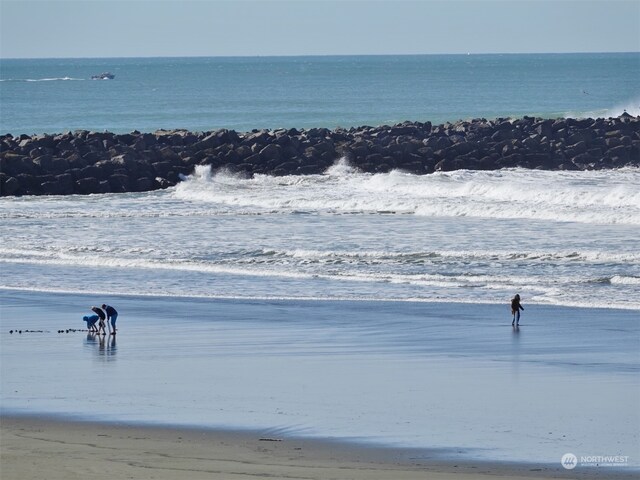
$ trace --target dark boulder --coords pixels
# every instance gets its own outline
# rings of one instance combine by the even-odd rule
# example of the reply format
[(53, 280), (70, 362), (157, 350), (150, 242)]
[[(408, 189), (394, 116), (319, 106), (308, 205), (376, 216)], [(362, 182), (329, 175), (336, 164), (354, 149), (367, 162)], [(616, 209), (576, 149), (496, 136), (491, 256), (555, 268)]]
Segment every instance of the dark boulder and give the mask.
[(16, 176), (20, 174), (35, 175), (39, 171), (37, 167), (30, 158), (22, 155), (10, 154), (4, 155), (3, 168), (3, 172), (13, 176)]
[(279, 160), (282, 156), (282, 148), (280, 145), (271, 143), (273, 144), (269, 144), (260, 150), (259, 154), (261, 159), (265, 161)]
[(96, 165), (91, 165), (77, 170), (76, 178), (80, 179), (87, 178), (96, 178), (96, 179), (100, 178), (105, 174), (105, 170)]
[(76, 180), (75, 185), (75, 189), (77, 193), (83, 194), (87, 194), (102, 193), (100, 183), (95, 177), (87, 177)]
[(588, 149), (587, 144), (583, 141), (578, 142), (578, 143), (571, 145), (565, 149), (565, 152), (566, 156), (570, 158), (575, 156), (581, 154), (585, 153)]
[(122, 174), (112, 174), (108, 179), (109, 186), (111, 192), (116, 193), (122, 193), (127, 192), (131, 190), (131, 182), (128, 175)]
[(166, 177), (167, 173), (172, 170), (172, 166), (171, 162), (166, 161), (162, 161), (160, 162), (156, 162), (151, 165), (153, 168), (156, 176), (162, 177)]
[(52, 155), (45, 154), (34, 158), (33, 163), (39, 172), (44, 173), (50, 173), (52, 169), (53, 159)]
[(571, 162), (575, 165), (581, 169), (593, 169), (592, 165), (594, 165), (598, 158), (596, 158), (585, 152), (586, 153), (581, 153), (571, 157)]
[(622, 145), (609, 149), (606, 153), (606, 157), (610, 159), (617, 159), (618, 166), (623, 166), (629, 159), (630, 155), (629, 154), (631, 149), (629, 147)]
[(21, 186), (19, 181), (14, 177), (3, 177), (0, 183), (0, 196), (11, 196), (17, 194), (19, 191)]
[(444, 159), (439, 162), (435, 164), (434, 171), (440, 171), (445, 172), (458, 170), (466, 168), (463, 161), (458, 159), (452, 159)]
[(324, 167), (320, 165), (312, 164), (299, 165), (295, 171), (295, 175), (307, 175), (320, 174), (324, 172)]
[(192, 145), (193, 150), (203, 150), (211, 148), (215, 148), (221, 145), (221, 141), (219, 137), (214, 133), (208, 135), (202, 139)]
[(111, 188), (108, 180), (100, 180), (99, 183), (99, 191), (96, 193), (109, 193), (111, 192)]
[(147, 177), (141, 177), (136, 180), (135, 187), (135, 191), (141, 192), (153, 190), (154, 189), (154, 185), (155, 183), (153, 178)]
[(23, 174), (15, 175), (16, 180), (20, 183), (19, 195), (27, 195), (38, 194), (39, 189), (42, 182), (35, 175)]
[(548, 169), (552, 166), (552, 162), (550, 157), (546, 154), (540, 153), (526, 153), (524, 157), (525, 162), (531, 166), (528, 168), (539, 169)]
[(290, 175), (294, 174), (300, 165), (297, 161), (287, 161), (289, 162), (284, 162), (277, 165), (274, 169), (274, 175), (277, 176)]
[(74, 182), (73, 177), (69, 174), (63, 174), (59, 175), (56, 175), (53, 180), (41, 183), (40, 188), (41, 194), (46, 195), (66, 195), (74, 193)]
[(163, 161), (167, 161), (171, 163), (175, 163), (181, 160), (179, 155), (174, 151), (172, 147), (167, 146), (156, 150), (156, 151), (159, 156)]
[[(136, 132), (120, 135), (107, 132), (76, 131), (55, 135), (0, 135), (0, 167), (2, 195), (18, 195), (68, 192), (71, 184), (75, 193), (139, 191), (164, 188), (178, 181), (179, 175), (191, 173), (197, 164), (211, 165), (214, 170), (225, 167), (250, 176), (256, 173), (279, 175), (320, 173), (342, 156), (365, 172), (385, 172), (398, 169), (418, 174), (430, 173), (436, 170), (467, 169), (491, 169), (511, 167), (553, 169), (583, 169), (612, 168), (629, 165), (640, 166), (640, 118), (627, 115), (619, 118), (599, 119), (543, 119), (528, 117), (517, 119), (500, 118), (493, 120), (480, 119), (452, 122), (434, 126), (429, 123), (405, 122), (390, 126), (337, 128), (333, 131), (326, 128), (258, 130), (240, 134), (226, 129), (203, 133), (180, 130), (158, 131), (153, 134)], [(69, 175), (73, 182), (58, 177), (62, 174)]]
[(330, 140), (324, 140), (313, 144), (313, 148), (321, 154), (328, 152), (335, 154), (336, 151), (335, 146)]

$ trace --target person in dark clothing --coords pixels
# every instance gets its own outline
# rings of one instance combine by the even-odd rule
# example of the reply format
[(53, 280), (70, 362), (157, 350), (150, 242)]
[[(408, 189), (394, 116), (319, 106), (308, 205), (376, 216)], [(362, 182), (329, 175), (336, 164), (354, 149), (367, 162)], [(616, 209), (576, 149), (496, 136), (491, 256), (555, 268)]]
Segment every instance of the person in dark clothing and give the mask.
[(520, 315), (520, 310), (524, 310), (524, 308), (520, 303), (520, 298), (519, 294), (516, 294), (512, 300), (511, 303), (511, 309), (513, 317), (512, 326), (513, 326), (515, 322), (515, 325), (519, 325)]
[(116, 321), (118, 316), (118, 312), (113, 307), (109, 305), (103, 304), (101, 308), (105, 310), (107, 317), (107, 318), (110, 322), (111, 326), (111, 334), (114, 335), (116, 334)]
[(103, 310), (95, 306), (91, 306), (91, 310), (98, 315), (99, 318), (98, 331), (99, 334), (102, 329), (102, 334), (106, 334), (105, 325), (106, 314)]

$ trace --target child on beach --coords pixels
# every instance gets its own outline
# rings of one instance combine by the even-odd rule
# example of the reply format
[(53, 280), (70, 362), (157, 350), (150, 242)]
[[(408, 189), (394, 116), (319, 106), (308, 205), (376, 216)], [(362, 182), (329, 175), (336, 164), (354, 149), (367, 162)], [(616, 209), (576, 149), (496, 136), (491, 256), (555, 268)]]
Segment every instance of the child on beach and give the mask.
[(520, 303), (520, 298), (519, 294), (516, 294), (512, 300), (511, 303), (511, 309), (513, 317), (512, 326), (513, 326), (515, 322), (515, 325), (519, 325), (520, 315), (520, 310), (524, 310), (524, 308)]
[(103, 334), (106, 334), (105, 325), (106, 314), (105, 314), (103, 310), (95, 306), (92, 306), (91, 309), (99, 317), (98, 332), (99, 334), (101, 330)]
[(96, 324), (99, 319), (98, 315), (92, 315), (88, 316), (84, 316), (83, 319), (87, 324), (87, 325), (89, 332), (96, 332), (99, 330), (96, 326)]

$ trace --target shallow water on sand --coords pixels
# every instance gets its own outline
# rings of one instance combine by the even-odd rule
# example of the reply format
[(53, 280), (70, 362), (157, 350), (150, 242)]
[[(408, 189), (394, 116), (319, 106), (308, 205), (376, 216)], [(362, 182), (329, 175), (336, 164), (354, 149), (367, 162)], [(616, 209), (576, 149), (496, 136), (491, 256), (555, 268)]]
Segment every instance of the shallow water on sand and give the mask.
[[(446, 456), (555, 464), (567, 451), (579, 455), (627, 455), (631, 466), (638, 467), (640, 381), (639, 325), (633, 311), (574, 309), (538, 305), (525, 310), (520, 329), (513, 329), (504, 306), (398, 302), (188, 300), (184, 299), (109, 297), (120, 310), (119, 335), (103, 339), (79, 332), (56, 334), (59, 328), (80, 328), (82, 309), (99, 300), (88, 296), (0, 291), (1, 401), (3, 413), (49, 413), (99, 420), (214, 427), (263, 429), (269, 435), (327, 437), (408, 447), (444, 449)], [(17, 328), (47, 332), (8, 334)]]

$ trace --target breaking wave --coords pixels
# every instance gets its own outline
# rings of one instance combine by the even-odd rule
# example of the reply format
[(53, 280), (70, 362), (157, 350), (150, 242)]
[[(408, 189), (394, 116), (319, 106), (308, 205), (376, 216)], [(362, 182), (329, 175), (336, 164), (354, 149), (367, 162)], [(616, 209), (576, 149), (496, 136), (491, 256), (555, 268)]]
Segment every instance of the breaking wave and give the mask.
[(119, 291), (133, 294), (225, 298), (283, 298), (340, 300), (432, 301), (505, 303), (518, 291), (527, 303), (639, 309), (640, 253), (636, 247), (640, 219), (640, 169), (593, 172), (546, 172), (515, 169), (489, 172), (461, 171), (418, 176), (396, 171), (385, 174), (365, 174), (342, 160), (321, 175), (247, 178), (201, 166), (174, 188), (154, 192), (84, 196), (3, 198), (0, 202), (0, 269), (3, 273), (0, 288)]
[(615, 275), (609, 279), (611, 284), (626, 285), (635, 285), (640, 286), (640, 277), (632, 276)]
[(514, 218), (602, 224), (640, 225), (640, 169), (632, 168), (605, 171), (557, 172), (517, 169), (494, 171), (469, 171), (439, 172), (429, 175), (415, 175), (398, 171), (382, 174), (370, 174), (358, 172), (343, 159), (321, 175), (273, 177), (259, 174), (249, 179), (223, 172), (212, 174), (209, 166), (197, 166), (194, 173), (176, 187), (174, 195), (178, 199), (263, 212), (362, 213), (407, 214), (438, 217), (468, 217), (506, 219)]
[[(439, 251), (398, 252), (376, 251), (342, 251), (255, 249), (243, 249), (217, 252), (210, 259), (199, 255), (189, 256), (189, 251), (166, 251), (161, 248), (139, 247), (115, 248), (104, 246), (70, 246), (65, 247), (16, 248), (0, 248), (0, 264), (20, 270), (28, 265), (50, 269), (71, 267), (76, 274), (92, 276), (94, 270), (116, 269), (126, 276), (132, 275), (158, 279), (157, 285), (147, 284), (145, 288), (134, 290), (139, 294), (161, 294), (167, 287), (158, 275), (162, 272), (185, 279), (195, 274), (216, 282), (217, 288), (216, 298), (234, 297), (239, 279), (262, 279), (272, 285), (276, 282), (331, 282), (335, 292), (326, 295), (326, 299), (372, 299), (364, 293), (381, 288), (393, 288), (383, 299), (395, 301), (435, 301), (447, 298), (453, 301), (484, 301), (505, 298), (514, 288), (528, 292), (528, 303), (627, 308), (638, 309), (640, 304), (627, 297), (623, 290), (600, 300), (589, 295), (590, 289), (606, 285), (626, 289), (640, 286), (640, 277), (622, 274), (603, 277), (590, 277), (588, 272), (604, 263), (607, 270), (640, 267), (640, 253), (562, 252)], [(194, 287), (183, 293), (189, 296), (211, 296), (207, 287)], [(7, 288), (26, 287), (11, 274), (0, 287)], [(286, 297), (287, 289), (272, 288), (273, 298)], [(548, 265), (559, 274), (545, 275), (544, 270)], [(308, 292), (290, 297), (311, 299)], [(182, 295), (179, 290), (171, 290), (171, 295)], [(496, 268), (486, 268), (493, 263), (500, 265)], [(246, 298), (254, 298), (255, 294), (247, 294)], [(307, 292), (316, 291), (311, 286)]]
[[(199, 261), (204, 265), (222, 264), (255, 265), (260, 267), (302, 265), (342, 265), (379, 266), (387, 264), (397, 266), (423, 265), (460, 262), (469, 265), (478, 262), (484, 263), (488, 262), (540, 264), (551, 264), (617, 265), (640, 265), (640, 253), (570, 252), (533, 252), (444, 250), (407, 252), (377, 251), (304, 250), (244, 249), (217, 252), (210, 259), (190, 258), (191, 253), (187, 250), (170, 252), (157, 248), (132, 248), (122, 249), (107, 247), (70, 246), (65, 248), (19, 249), (15, 248), (0, 248), (0, 261), (5, 262), (65, 263), (89, 266), (147, 266), (151, 268), (165, 268), (162, 264), (170, 264), (169, 268), (180, 268), (181, 264), (187, 269), (195, 268)], [(621, 277), (615, 276), (611, 283), (640, 283), (637, 277)]]

